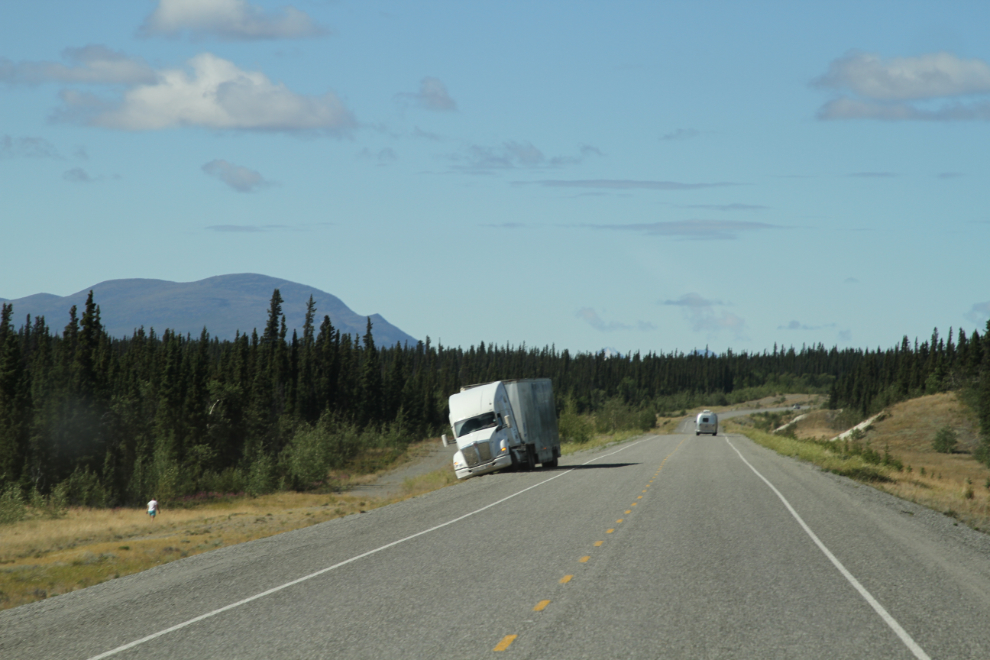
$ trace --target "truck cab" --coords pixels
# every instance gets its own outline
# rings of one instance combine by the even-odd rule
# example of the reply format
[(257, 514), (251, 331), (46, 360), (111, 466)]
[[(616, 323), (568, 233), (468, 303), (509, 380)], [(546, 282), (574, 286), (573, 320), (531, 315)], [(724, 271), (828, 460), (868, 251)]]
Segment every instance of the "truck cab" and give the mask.
[(461, 479), (498, 470), (511, 466), (513, 462), (510, 448), (521, 444), (518, 433), (514, 428), (510, 403), (505, 387), (500, 381), (464, 389), (459, 393), (451, 396), (449, 400), (451, 426), (458, 449), (453, 458), (456, 476)]

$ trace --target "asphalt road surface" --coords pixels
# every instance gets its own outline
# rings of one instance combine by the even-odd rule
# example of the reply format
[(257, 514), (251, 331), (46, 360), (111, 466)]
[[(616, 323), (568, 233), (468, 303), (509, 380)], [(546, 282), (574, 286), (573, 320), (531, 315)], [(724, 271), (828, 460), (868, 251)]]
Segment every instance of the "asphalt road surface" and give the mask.
[(0, 613), (0, 659), (57, 658), (606, 658), (987, 658), (990, 652), (990, 540), (938, 514), (770, 452), (739, 436), (695, 436), (689, 421), (678, 435), (645, 437), (600, 451), (568, 456), (557, 469), (485, 475), (415, 499), (343, 519), (177, 561), (146, 572)]

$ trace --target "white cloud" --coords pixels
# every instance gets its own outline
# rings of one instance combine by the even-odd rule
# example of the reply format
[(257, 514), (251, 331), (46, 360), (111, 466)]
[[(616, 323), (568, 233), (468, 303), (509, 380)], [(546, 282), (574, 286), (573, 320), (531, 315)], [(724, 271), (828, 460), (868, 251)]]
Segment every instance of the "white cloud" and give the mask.
[(635, 327), (627, 324), (615, 321), (606, 322), (591, 308), (583, 308), (576, 313), (576, 317), (586, 322), (593, 328), (602, 332), (623, 331), (627, 331), (635, 329), (641, 331), (651, 331), (656, 329), (656, 326), (650, 322), (638, 321)]
[(725, 331), (731, 332), (738, 339), (745, 339), (746, 324), (744, 319), (733, 313), (723, 310), (716, 314), (715, 307), (725, 305), (720, 301), (708, 300), (694, 292), (682, 295), (678, 300), (666, 300), (661, 304), (682, 307), (684, 316), (695, 332), (704, 332), (713, 336)]
[(436, 142), (443, 141), (444, 138), (439, 134), (423, 130), (416, 126), (412, 134), (414, 138), (415, 137), (424, 139)]
[(416, 93), (400, 93), (397, 98), (409, 100), (425, 109), (436, 111), (453, 111), (457, 110), (457, 104), (450, 96), (443, 82), (436, 77), (424, 77), (420, 84), (420, 90)]
[(534, 182), (546, 187), (566, 187), (613, 190), (663, 190), (667, 191), (678, 190), (690, 190), (706, 188), (732, 186), (737, 184), (726, 182), (704, 183), (684, 183), (671, 181), (612, 179), (595, 179), (591, 180), (543, 180)]
[(827, 73), (814, 81), (816, 86), (850, 91), (861, 97), (881, 101), (900, 101), (932, 99), (964, 95), (990, 93), (990, 65), (978, 59), (963, 60), (950, 53), (943, 52), (927, 54), (917, 57), (892, 58), (885, 61), (878, 54), (853, 51), (832, 62)]
[(276, 14), (267, 14), (259, 7), (242, 0), (160, 0), (159, 5), (146, 20), (140, 31), (146, 35), (178, 36), (187, 32), (192, 38), (201, 38), (210, 35), (226, 40), (257, 40), (306, 38), (327, 34), (328, 30), (316, 24), (309, 15), (291, 6), (286, 7)]
[(89, 175), (86, 171), (81, 168), (77, 167), (69, 170), (63, 173), (63, 178), (67, 181), (78, 183), (90, 183), (95, 181), (95, 179)]
[(701, 134), (695, 129), (691, 128), (687, 129), (679, 128), (672, 132), (666, 134), (658, 138), (662, 141), (684, 140), (696, 137)]
[(817, 116), (821, 119), (871, 119), (893, 121), (915, 120), (922, 121), (990, 121), (990, 102), (961, 103), (957, 102), (945, 104), (941, 107), (933, 109), (919, 108), (907, 103), (897, 103), (891, 104), (857, 100), (844, 97), (827, 102), (819, 111)]
[(74, 84), (122, 84), (129, 85), (155, 82), (156, 74), (150, 66), (140, 58), (134, 58), (100, 45), (88, 45), (80, 48), (67, 48), (62, 51), (63, 58), (69, 61), (68, 65), (57, 62), (23, 62), (15, 63), (0, 57), (0, 81), (12, 84), (38, 84), (52, 82)]
[(203, 165), (202, 170), (209, 175), (221, 181), (238, 192), (251, 192), (257, 189), (271, 185), (259, 172), (245, 167), (239, 166), (222, 159), (217, 159)]
[(737, 203), (719, 205), (713, 204), (704, 204), (682, 205), (681, 208), (696, 208), (721, 211), (748, 211), (765, 210), (769, 208), (768, 206)]
[(837, 327), (835, 323), (816, 326), (809, 326), (793, 319), (790, 323), (785, 326), (778, 326), (779, 330), (785, 329), (788, 330), (819, 330), (827, 328), (832, 328)]
[(44, 139), (39, 137), (26, 137), (16, 138), (6, 134), (0, 136), (0, 159), (25, 157), (30, 158), (47, 158), (62, 159), (54, 145)]
[(990, 301), (983, 302), (974, 304), (969, 312), (965, 315), (967, 319), (975, 323), (984, 323), (990, 320)]
[(357, 157), (362, 160), (367, 160), (374, 161), (377, 166), (385, 166), (397, 160), (397, 154), (392, 148), (388, 147), (380, 149), (377, 152), (365, 147), (358, 153)]
[(222, 225), (215, 225), (207, 226), (206, 229), (220, 233), (261, 233), (275, 231), (299, 231), (300, 227), (280, 224), (256, 225), (241, 225), (226, 224)]
[[(827, 73), (811, 82), (817, 87), (839, 90), (843, 95), (824, 104), (817, 114), (822, 119), (870, 119), (892, 121), (915, 120), (943, 121), (990, 120), (990, 102), (978, 100), (961, 101), (958, 97), (990, 94), (990, 64), (978, 59), (961, 59), (950, 53), (943, 52), (885, 60), (876, 54), (854, 51), (832, 62)], [(928, 107), (917, 103), (944, 102), (940, 107)]]
[(126, 130), (156, 130), (185, 126), (221, 129), (292, 131), (307, 130), (324, 130), (338, 133), (347, 131), (355, 125), (353, 116), (336, 96), (329, 92), (321, 96), (305, 96), (294, 93), (281, 83), (274, 83), (262, 73), (241, 70), (233, 63), (204, 52), (188, 62), (191, 71), (172, 69), (160, 71), (156, 83), (131, 87), (117, 104), (109, 103), (95, 96), (68, 90), (62, 92), (64, 108), (56, 114), (57, 118), (80, 120), (91, 125)]
[[(538, 148), (530, 142), (505, 141), (501, 145), (494, 147), (471, 145), (463, 152), (449, 156), (456, 169), (476, 173), (490, 173), (494, 170), (552, 168), (578, 164), (590, 156), (600, 156), (602, 151), (591, 145), (580, 145), (577, 156), (558, 156), (548, 157)], [(516, 182), (519, 186), (530, 182)], [(548, 182), (536, 182), (546, 185)]]
[(758, 222), (750, 222), (726, 220), (706, 220), (696, 219), (692, 220), (646, 223), (607, 225), (596, 224), (583, 226), (596, 229), (618, 231), (629, 231), (658, 236), (674, 236), (697, 240), (716, 240), (737, 239), (740, 232), (768, 229), (780, 229), (779, 226)]

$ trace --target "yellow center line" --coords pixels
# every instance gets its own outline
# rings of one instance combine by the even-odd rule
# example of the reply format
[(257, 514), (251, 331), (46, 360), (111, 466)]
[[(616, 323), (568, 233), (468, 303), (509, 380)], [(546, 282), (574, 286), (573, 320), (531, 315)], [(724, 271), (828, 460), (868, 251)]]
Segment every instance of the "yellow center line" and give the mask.
[(594, 544), (595, 547), (600, 547), (603, 543), (603, 541), (596, 541)]
[(614, 528), (611, 528), (606, 531), (607, 534), (610, 534), (614, 532)]
[(637, 506), (637, 503), (635, 502), (630, 505), (630, 506), (634, 507)]
[(579, 563), (586, 563), (590, 560), (590, 556), (584, 556), (579, 559)]
[(686, 436), (671, 453), (666, 456), (661, 463), (656, 474), (658, 476), (664, 465), (671, 456), (679, 450), (679, 449), (687, 439), (688, 436)]
[(622, 523), (624, 519), (618, 519), (616, 522), (621, 524)]
[(637, 499), (641, 499), (643, 498), (642, 494), (640, 497), (639, 495)]
[(538, 612), (542, 611), (550, 604), (551, 600), (541, 600), (533, 609), (533, 611)]
[(625, 510), (625, 514), (631, 514), (631, 510)]
[(498, 652), (504, 651), (508, 649), (508, 648), (517, 637), (515, 634), (511, 634), (504, 637), (493, 649), (493, 651)]
[(573, 577), (573, 575), (568, 574), (570, 575), (566, 575), (559, 580), (560, 585), (561, 584), (565, 584), (569, 582)]

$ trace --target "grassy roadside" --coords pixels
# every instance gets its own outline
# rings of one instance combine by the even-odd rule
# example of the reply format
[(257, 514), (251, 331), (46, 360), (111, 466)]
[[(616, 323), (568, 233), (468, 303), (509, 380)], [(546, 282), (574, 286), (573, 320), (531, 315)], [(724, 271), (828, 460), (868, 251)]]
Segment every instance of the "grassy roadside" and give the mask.
[(726, 432), (743, 434), (755, 442), (781, 454), (809, 462), (825, 470), (846, 476), (893, 495), (945, 514), (979, 531), (990, 532), (990, 471), (964, 451), (953, 454), (938, 454), (930, 449), (928, 440), (920, 445), (915, 438), (903, 439), (904, 426), (919, 427), (911, 418), (916, 415), (930, 420), (932, 405), (945, 405), (943, 394), (939, 400), (907, 402), (894, 407), (886, 424), (878, 423), (867, 436), (868, 442), (829, 442), (823, 438), (799, 438), (772, 434), (729, 420), (726, 425)]
[(673, 418), (660, 418), (658, 426), (648, 431), (632, 429), (623, 430), (608, 434), (596, 434), (586, 443), (566, 442), (561, 442), (561, 455), (566, 456), (582, 451), (605, 448), (607, 446), (627, 441), (632, 438), (647, 434), (662, 435), (672, 433), (682, 418), (677, 417)]
[[(444, 487), (457, 482), (452, 466), (405, 480), (400, 495), (381, 499), (338, 493), (305, 493), (285, 492), (255, 497), (224, 498), (182, 507), (166, 507), (154, 521), (142, 510), (127, 508), (110, 509), (70, 508), (63, 518), (54, 520), (37, 518), (4, 526), (0, 541), (0, 610), (40, 600), (148, 569), (178, 559), (245, 542), (270, 536), (380, 507)], [(343, 490), (374, 481), (376, 473), (356, 476), (341, 475)], [(421, 454), (426, 443), (410, 446), (405, 459), (412, 459)]]

